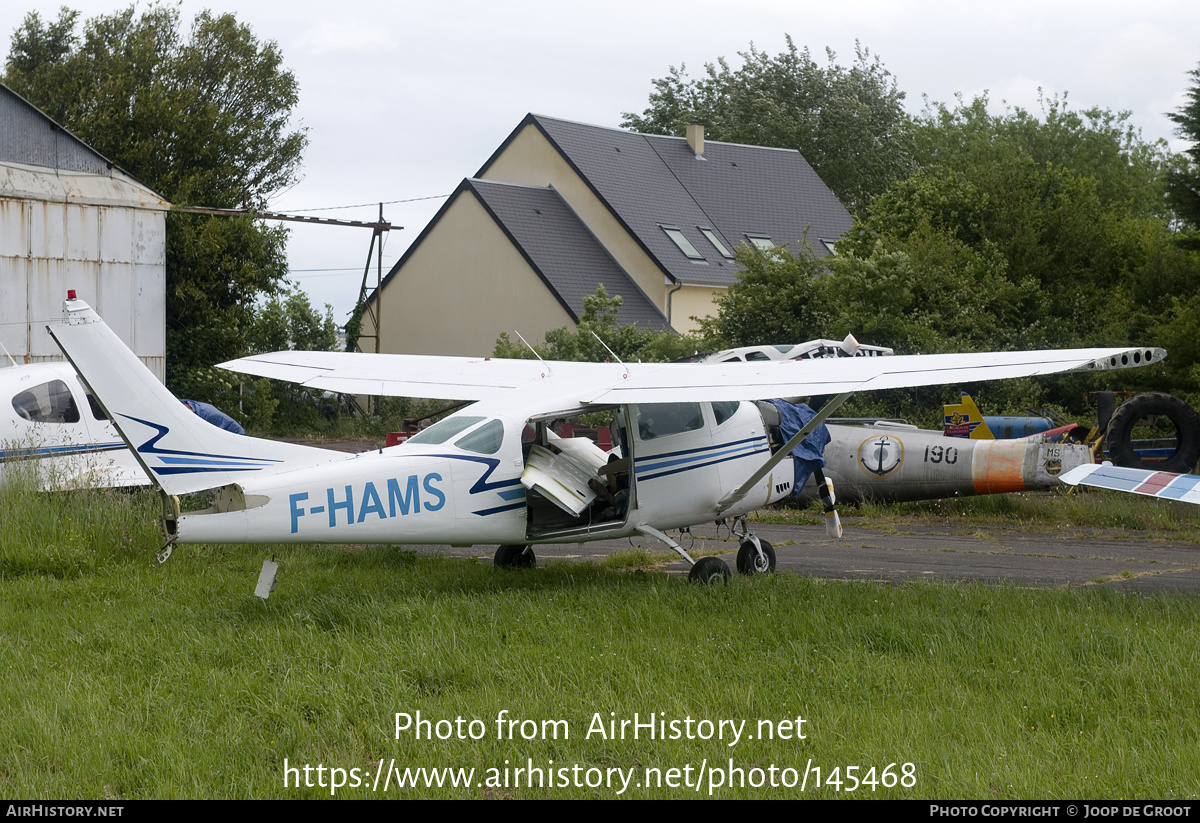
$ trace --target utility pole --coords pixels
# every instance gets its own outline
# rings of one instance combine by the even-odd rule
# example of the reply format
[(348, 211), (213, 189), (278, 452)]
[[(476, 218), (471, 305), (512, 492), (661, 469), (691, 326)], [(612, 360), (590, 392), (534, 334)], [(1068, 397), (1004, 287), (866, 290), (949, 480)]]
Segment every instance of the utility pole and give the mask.
[[(379, 219), (374, 222), (352, 221), (241, 209), (229, 209), (194, 206), (173, 206), (172, 211), (224, 217), (243, 217), (321, 225), (366, 228), (372, 229), (372, 237), (368, 252), (364, 273), (356, 306), (372, 320), (373, 335), (359, 333), (355, 348), (362, 352), (360, 341), (365, 337), (374, 338), (374, 352), (380, 353), (382, 305), (380, 294), (382, 282), (382, 253), (383, 235), (393, 229), (400, 230), (404, 229), (384, 220), (383, 203), (379, 202)], [(373, 252), (376, 256), (377, 269), (376, 276), (375, 299), (368, 303), (366, 298), (367, 286)]]

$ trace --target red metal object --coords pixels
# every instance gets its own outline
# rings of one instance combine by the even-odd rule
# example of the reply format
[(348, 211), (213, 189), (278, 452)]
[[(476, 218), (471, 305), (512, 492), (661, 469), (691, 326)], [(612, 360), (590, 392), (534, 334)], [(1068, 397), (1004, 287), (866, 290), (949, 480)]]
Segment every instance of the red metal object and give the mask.
[(1085, 443), (1089, 432), (1087, 427), (1076, 424), (1068, 424), (1036, 434), (1028, 435), (1028, 437), (1043, 437), (1047, 442), (1064, 443), (1074, 442), (1079, 443)]
[(603, 427), (596, 429), (578, 424), (563, 422), (556, 427), (556, 433), (563, 437), (584, 437), (593, 439), (600, 448), (605, 451), (612, 451), (611, 433), (608, 427)]

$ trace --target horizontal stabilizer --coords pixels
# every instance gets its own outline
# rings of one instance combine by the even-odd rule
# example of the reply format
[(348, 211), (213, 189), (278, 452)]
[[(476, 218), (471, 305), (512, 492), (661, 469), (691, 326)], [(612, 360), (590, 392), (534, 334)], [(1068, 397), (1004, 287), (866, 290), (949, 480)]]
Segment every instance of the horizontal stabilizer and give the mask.
[(1200, 503), (1200, 476), (1114, 466), (1108, 462), (1101, 465), (1089, 464), (1077, 467), (1063, 474), (1060, 479), (1068, 485), (1082, 485), (1192, 503)]

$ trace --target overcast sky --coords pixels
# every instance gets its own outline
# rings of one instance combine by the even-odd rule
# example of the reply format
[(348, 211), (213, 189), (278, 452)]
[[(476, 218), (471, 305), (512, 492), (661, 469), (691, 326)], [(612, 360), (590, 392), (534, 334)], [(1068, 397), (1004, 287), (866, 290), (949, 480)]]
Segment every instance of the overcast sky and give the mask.
[[(1200, 64), (1200, 5), (1194, 0), (1087, 0), (1010, 0), (988, 4), (946, 0), (743, 0), (739, 2), (620, 0), (596, 3), (454, 0), (424, 3), (302, 0), (239, 2), (183, 0), (180, 5), (188, 24), (200, 9), (235, 12), (263, 40), (276, 40), (301, 89), (296, 122), (309, 130), (301, 182), (272, 201), (274, 210), (350, 219), (374, 220), (379, 206), (324, 211), (333, 207), (385, 202), (385, 217), (405, 230), (392, 232), (384, 247), (384, 273), (442, 205), (440, 199), (477, 170), (528, 111), (615, 128), (623, 112), (644, 110), (653, 79), (684, 63), (693, 77), (722, 55), (735, 65), (750, 43), (774, 56), (785, 48), (785, 33), (820, 59), (830, 47), (844, 66), (853, 61), (856, 40), (879, 57), (906, 94), (910, 111), (920, 111), (923, 95), (938, 102), (989, 91), (992, 100), (1037, 110), (1039, 88), (1048, 95), (1069, 93), (1071, 107), (1128, 110), (1147, 139), (1169, 139), (1175, 151), (1182, 148), (1164, 114), (1181, 106), (1191, 70)], [(294, 226), (288, 252), (293, 276), (318, 304), (331, 303), (341, 324), (356, 298), (371, 237), (367, 229)], [(2, 19), (8, 36), (30, 10), (54, 20), (63, 0), (11, 0)], [(127, 7), (127, 3), (65, 0), (86, 18)], [(9, 36), (0, 44), (7, 56)]]

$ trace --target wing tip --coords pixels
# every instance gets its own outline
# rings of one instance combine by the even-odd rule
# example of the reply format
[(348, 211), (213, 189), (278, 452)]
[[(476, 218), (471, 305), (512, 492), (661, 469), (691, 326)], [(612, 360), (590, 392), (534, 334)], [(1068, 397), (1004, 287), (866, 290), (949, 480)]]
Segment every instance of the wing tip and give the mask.
[(1108, 370), (1139, 367), (1149, 365), (1163, 361), (1167, 356), (1166, 350), (1158, 347), (1145, 347), (1122, 350), (1093, 360), (1079, 367), (1077, 371)]

